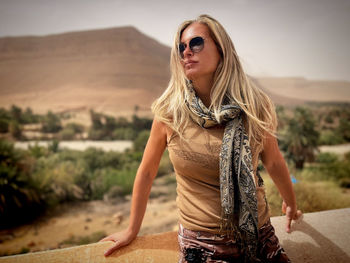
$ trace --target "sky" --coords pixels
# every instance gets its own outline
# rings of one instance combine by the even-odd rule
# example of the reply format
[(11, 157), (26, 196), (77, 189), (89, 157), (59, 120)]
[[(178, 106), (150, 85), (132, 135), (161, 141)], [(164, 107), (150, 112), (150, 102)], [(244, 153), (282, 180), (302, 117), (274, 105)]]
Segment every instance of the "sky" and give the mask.
[(244, 68), (249, 75), (260, 77), (303, 77), (313, 80), (345, 80), (350, 81), (350, 0), (203, 0), (199, 1), (195, 0), (95, 0), (0, 0), (0, 37), (9, 36), (35, 35), (39, 36), (74, 31), (115, 27), (130, 25), (134, 26), (142, 32), (164, 44), (171, 46), (177, 27), (185, 20), (192, 19), (203, 13), (209, 14), (218, 20), (224, 27), (231, 37)]

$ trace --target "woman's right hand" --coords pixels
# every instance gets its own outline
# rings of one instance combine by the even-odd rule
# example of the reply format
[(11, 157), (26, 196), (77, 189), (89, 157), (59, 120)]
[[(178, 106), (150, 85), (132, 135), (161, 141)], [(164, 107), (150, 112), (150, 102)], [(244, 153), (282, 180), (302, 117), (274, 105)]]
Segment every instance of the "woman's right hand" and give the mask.
[(113, 241), (115, 244), (107, 250), (105, 251), (104, 255), (107, 256), (108, 256), (118, 249), (122, 247), (127, 245), (136, 238), (136, 235), (133, 235), (130, 231), (126, 230), (119, 232), (117, 232), (106, 237), (99, 241), (99, 242), (108, 241)]

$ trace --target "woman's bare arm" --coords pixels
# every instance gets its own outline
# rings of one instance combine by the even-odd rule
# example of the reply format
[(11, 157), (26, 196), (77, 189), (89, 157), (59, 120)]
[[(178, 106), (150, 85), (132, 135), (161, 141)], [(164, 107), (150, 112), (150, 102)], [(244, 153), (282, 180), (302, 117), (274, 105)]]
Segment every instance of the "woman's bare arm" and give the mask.
[(285, 161), (278, 147), (277, 139), (269, 134), (266, 138), (263, 151), (261, 157), (263, 164), (279, 191), (284, 201), (283, 206), (285, 210), (287, 221), (286, 226), (286, 230), (289, 234), (292, 220), (297, 220), (302, 214), (300, 210), (297, 210), (297, 207), (295, 195), (287, 166)]
[(137, 172), (134, 183), (133, 190), (129, 224), (128, 228), (123, 231), (111, 234), (100, 241), (113, 241), (116, 243), (104, 253), (106, 257), (111, 254), (117, 249), (130, 243), (134, 239), (135, 239), (140, 229), (145, 212), (149, 195), (150, 193), (153, 181), (157, 173), (160, 160), (166, 147), (166, 125), (156, 120), (154, 120), (152, 126), (151, 132), (143, 156), (142, 160)]

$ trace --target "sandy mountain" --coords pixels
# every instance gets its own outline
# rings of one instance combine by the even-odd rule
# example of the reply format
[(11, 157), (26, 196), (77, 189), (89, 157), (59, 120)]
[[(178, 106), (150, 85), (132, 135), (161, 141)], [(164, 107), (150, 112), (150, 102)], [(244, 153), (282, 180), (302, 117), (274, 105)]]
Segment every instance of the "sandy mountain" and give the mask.
[[(66, 33), (44, 36), (4, 37), (0, 39), (0, 107), (7, 107), (16, 104), (23, 108), (29, 106), (36, 112), (43, 113), (50, 109), (55, 112), (70, 111), (87, 112), (89, 108), (114, 115), (130, 115), (136, 105), (148, 112), (152, 101), (159, 96), (166, 87), (169, 80), (169, 66), (170, 48), (143, 34), (133, 27), (121, 27), (117, 28)], [(306, 99), (314, 101), (349, 101), (350, 82), (312, 81), (301, 78), (253, 78), (254, 83), (265, 90), (277, 104), (299, 104), (304, 103)]]
[[(274, 96), (288, 98), (291, 102), (292, 100), (299, 101), (326, 102), (350, 102), (350, 81), (331, 81), (309, 80), (301, 77), (289, 78), (281, 78), (271, 77), (269, 78), (255, 78), (256, 84), (265, 89), (269, 93), (273, 94)], [(279, 100), (282, 104), (284, 102)]]
[(162, 93), (169, 80), (169, 61), (170, 49), (145, 35), (132, 27), (122, 27), (109, 29), (68, 33), (41, 37), (22, 37), (0, 38), (0, 89), (1, 95), (0, 106), (9, 106), (14, 103), (23, 107), (28, 106), (39, 112), (45, 112), (49, 109), (57, 111), (86, 108), (93, 108), (98, 111), (110, 112), (118, 115), (131, 112), (135, 105), (148, 108), (153, 100)]

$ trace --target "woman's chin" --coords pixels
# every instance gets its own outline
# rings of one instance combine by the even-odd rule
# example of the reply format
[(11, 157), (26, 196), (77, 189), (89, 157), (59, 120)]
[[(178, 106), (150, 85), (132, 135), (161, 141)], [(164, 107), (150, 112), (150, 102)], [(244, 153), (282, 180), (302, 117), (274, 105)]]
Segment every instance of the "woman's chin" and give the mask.
[(198, 75), (196, 71), (192, 70), (189, 70), (185, 71), (185, 73), (186, 77), (190, 80), (194, 80)]

